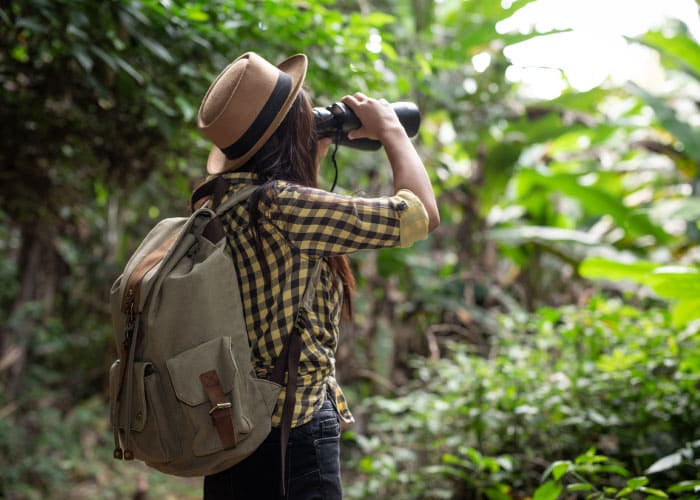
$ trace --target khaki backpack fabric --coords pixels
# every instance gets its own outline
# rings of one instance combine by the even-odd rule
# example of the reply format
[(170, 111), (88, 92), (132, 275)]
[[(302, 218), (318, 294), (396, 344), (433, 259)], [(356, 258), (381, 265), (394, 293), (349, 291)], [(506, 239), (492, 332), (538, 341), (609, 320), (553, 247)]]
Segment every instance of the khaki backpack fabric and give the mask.
[[(235, 267), (226, 247), (226, 241), (218, 216), (246, 199), (256, 187), (251, 186), (242, 190), (215, 210), (206, 207), (197, 209), (190, 217), (165, 219), (156, 225), (142, 242), (111, 289), (110, 299), (114, 335), (120, 357), (110, 368), (110, 417), (115, 439), (115, 458), (138, 459), (161, 472), (182, 476), (196, 476), (213, 474), (236, 464), (252, 453), (271, 431), (271, 419), (285, 373), (279, 373), (278, 383), (256, 377), (250, 359), (250, 351)], [(307, 285), (298, 318), (309, 301), (321, 268), (318, 264)]]

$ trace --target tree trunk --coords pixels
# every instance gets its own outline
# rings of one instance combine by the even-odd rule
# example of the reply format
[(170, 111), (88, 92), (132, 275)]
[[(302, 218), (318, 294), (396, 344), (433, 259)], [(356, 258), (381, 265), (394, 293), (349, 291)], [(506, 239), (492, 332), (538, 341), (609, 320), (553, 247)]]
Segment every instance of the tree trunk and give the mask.
[(8, 315), (8, 323), (2, 327), (0, 338), (0, 379), (3, 383), (6, 397), (10, 401), (16, 399), (21, 389), (26, 361), (28, 346), (36, 329), (40, 327), (52, 313), (56, 295), (65, 266), (54, 246), (55, 229), (51, 227), (39, 227), (26, 225), (21, 230), (21, 244), (17, 262), (20, 287)]

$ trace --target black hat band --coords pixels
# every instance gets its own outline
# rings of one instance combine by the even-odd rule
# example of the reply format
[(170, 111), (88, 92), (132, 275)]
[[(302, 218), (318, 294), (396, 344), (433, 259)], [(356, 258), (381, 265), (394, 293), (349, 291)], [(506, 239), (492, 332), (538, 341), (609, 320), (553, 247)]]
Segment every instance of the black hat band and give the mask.
[(221, 150), (228, 160), (233, 160), (242, 156), (250, 150), (255, 145), (272, 123), (277, 116), (284, 103), (289, 95), (292, 88), (292, 78), (284, 72), (280, 71), (276, 84), (271, 94), (263, 108), (249, 128), (246, 131), (237, 141)]

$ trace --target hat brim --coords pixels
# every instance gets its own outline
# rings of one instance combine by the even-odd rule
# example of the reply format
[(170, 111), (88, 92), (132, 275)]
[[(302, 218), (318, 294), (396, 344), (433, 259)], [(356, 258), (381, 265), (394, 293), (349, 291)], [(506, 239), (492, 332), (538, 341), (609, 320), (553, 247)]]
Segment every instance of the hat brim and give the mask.
[(287, 114), (293, 103), (300, 91), (304, 82), (308, 65), (308, 60), (305, 54), (296, 54), (286, 59), (276, 66), (277, 68), (288, 75), (292, 80), (292, 88), (289, 95), (283, 104), (277, 116), (255, 144), (247, 153), (240, 157), (230, 161), (218, 147), (214, 145), (209, 154), (207, 162), (207, 173), (211, 175), (215, 175), (235, 170), (245, 164), (265, 143), (279, 126)]

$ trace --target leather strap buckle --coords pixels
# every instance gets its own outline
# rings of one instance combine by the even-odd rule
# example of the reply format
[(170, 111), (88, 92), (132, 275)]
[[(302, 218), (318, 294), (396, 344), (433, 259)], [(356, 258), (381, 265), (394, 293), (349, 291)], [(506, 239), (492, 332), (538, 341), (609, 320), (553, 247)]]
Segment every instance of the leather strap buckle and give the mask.
[(214, 426), (217, 432), (223, 448), (227, 449), (235, 447), (238, 441), (233, 421), (232, 408), (232, 404), (228, 399), (222, 387), (216, 370), (211, 370), (200, 374), (200, 380), (211, 405), (209, 412)]
[(215, 411), (232, 408), (232, 404), (229, 402), (219, 402), (208, 411), (209, 415), (212, 415)]

